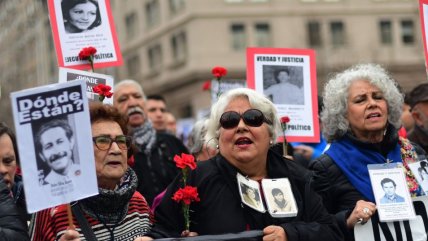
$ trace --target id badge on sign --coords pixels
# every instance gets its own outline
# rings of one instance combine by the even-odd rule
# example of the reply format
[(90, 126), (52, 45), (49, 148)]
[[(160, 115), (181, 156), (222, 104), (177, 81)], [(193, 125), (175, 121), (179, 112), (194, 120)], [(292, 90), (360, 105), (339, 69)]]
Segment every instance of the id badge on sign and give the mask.
[(266, 212), (265, 208), (264, 207), (262, 199), (261, 192), (258, 182), (245, 177), (239, 173), (237, 173), (237, 178), (239, 190), (242, 202), (249, 207), (256, 210), (262, 213)]
[(298, 211), (295, 199), (288, 178), (282, 178), (278, 179), (262, 179), (262, 185), (264, 192), (265, 199), (269, 212), (272, 217), (293, 217), (297, 216), (297, 211)]
[(416, 218), (415, 213), (409, 190), (407, 184), (403, 168), (402, 163), (387, 163), (383, 164), (372, 164), (368, 165), (368, 169), (371, 183), (374, 194), (380, 221), (384, 222), (387, 221), (410, 220)]

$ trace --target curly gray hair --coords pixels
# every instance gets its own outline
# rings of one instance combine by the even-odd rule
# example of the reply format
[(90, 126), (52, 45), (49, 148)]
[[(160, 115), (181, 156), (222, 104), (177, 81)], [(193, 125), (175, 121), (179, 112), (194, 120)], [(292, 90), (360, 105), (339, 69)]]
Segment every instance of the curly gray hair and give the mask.
[(230, 102), (234, 100), (242, 97), (247, 98), (252, 108), (260, 110), (264, 114), (265, 118), (269, 120), (273, 124), (268, 124), (269, 133), (271, 138), (272, 142), (275, 143), (277, 135), (280, 129), (280, 124), (276, 109), (272, 102), (267, 98), (254, 90), (246, 88), (237, 88), (222, 94), (217, 102), (212, 106), (211, 111), (211, 116), (210, 116), (207, 128), (207, 133), (205, 136), (205, 142), (210, 145), (214, 146), (218, 144), (220, 124), (219, 120), (225, 109)]
[(347, 111), (347, 103), (349, 87), (354, 81), (361, 80), (367, 80), (371, 84), (379, 88), (382, 92), (386, 101), (388, 110), (388, 122), (398, 129), (401, 125), (401, 121), (400, 119), (402, 110), (403, 98), (397, 87), (397, 83), (390, 77), (386, 70), (379, 65), (375, 64), (360, 64), (347, 69), (340, 73), (336, 74), (333, 78), (329, 80), (325, 86), (323, 95), (324, 107), (321, 115), (321, 119), (323, 126), (323, 134), (329, 142), (339, 139), (350, 129), (349, 123), (346, 117)]

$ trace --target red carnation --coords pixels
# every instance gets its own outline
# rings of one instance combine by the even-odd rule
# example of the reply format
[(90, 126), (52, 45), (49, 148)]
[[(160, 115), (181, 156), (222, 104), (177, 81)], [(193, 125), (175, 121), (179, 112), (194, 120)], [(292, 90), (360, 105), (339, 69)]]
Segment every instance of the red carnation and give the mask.
[(93, 47), (85, 47), (87, 48), (83, 48), (79, 53), (79, 58), (82, 60), (89, 60), (97, 51), (97, 49)]
[(287, 116), (283, 116), (283, 118), (282, 116), (280, 120), (282, 124), (283, 122), (284, 124), (290, 122), (290, 118)]
[(114, 93), (110, 92), (111, 88), (109, 85), (99, 84), (93, 87), (93, 92), (99, 95), (99, 99), (101, 102), (103, 101), (105, 97), (110, 98), (111, 98), (113, 94)]
[(211, 82), (212, 81), (208, 80), (204, 82), (202, 88), (203, 91), (207, 91), (211, 89)]
[(219, 66), (217, 66), (212, 69), (212, 74), (218, 79), (219, 79), (227, 74), (227, 69), (223, 67)]
[(190, 205), (192, 201), (193, 202), (198, 202), (200, 201), (200, 197), (199, 199), (197, 189), (196, 187), (188, 186), (183, 187), (185, 188), (181, 188), (175, 192), (174, 196), (171, 198), (175, 201), (178, 202), (182, 201), (185, 205)]
[(78, 55), (81, 60), (88, 60), (91, 66), (92, 71), (94, 71), (94, 65), (93, 67), (94, 61), (94, 56), (97, 51), (98, 50), (94, 47), (85, 47), (87, 48), (83, 48), (79, 53), (79, 55)]
[(176, 166), (179, 168), (183, 169), (187, 167), (188, 167), (192, 170), (194, 170), (196, 167), (196, 163), (193, 155), (183, 153), (182, 152), (181, 157), (177, 155), (174, 156), (174, 161), (176, 162)]

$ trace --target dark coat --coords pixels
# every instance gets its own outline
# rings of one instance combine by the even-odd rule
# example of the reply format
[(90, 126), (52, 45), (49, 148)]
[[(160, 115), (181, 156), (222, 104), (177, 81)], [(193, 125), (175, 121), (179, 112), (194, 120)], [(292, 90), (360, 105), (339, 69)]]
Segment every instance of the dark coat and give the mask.
[(19, 240), (24, 241), (29, 240), (28, 232), (26, 223), (23, 223), (20, 219), (20, 215), (17, 209), (11, 196), (10, 197), (10, 192), (3, 179), (3, 177), (0, 173), (0, 241)]
[(137, 189), (145, 198), (147, 202), (151, 205), (155, 196), (165, 190), (169, 183), (171, 183), (179, 171), (173, 159), (175, 155), (179, 155), (182, 153), (188, 153), (187, 149), (179, 139), (172, 135), (167, 133), (156, 133), (156, 142), (152, 148), (150, 153), (148, 156), (143, 152), (137, 152), (134, 156), (135, 163), (133, 169), (137, 175), (138, 179), (138, 185)]
[[(190, 173), (188, 185), (196, 186), (201, 200), (191, 204), (191, 224), (190, 231), (196, 232), (200, 235), (235, 233), (250, 230), (261, 230), (270, 225), (278, 225), (284, 228), (289, 240), (297, 241), (322, 240), (342, 240), (342, 235), (334, 219), (322, 205), (321, 199), (310, 187), (310, 173), (294, 162), (283, 158), (273, 151), (269, 151), (267, 167), (268, 178), (289, 178), (298, 208), (298, 213), (296, 217), (280, 218), (272, 218), (268, 212), (260, 213), (242, 204), (236, 179), (237, 169), (219, 155), (207, 161), (198, 163), (198, 167)], [(162, 201), (155, 211), (155, 224), (149, 236), (156, 238), (169, 237), (179, 237), (184, 228), (184, 220), (180, 205), (171, 199), (174, 193), (181, 185), (181, 176), (180, 174), (168, 188)]]

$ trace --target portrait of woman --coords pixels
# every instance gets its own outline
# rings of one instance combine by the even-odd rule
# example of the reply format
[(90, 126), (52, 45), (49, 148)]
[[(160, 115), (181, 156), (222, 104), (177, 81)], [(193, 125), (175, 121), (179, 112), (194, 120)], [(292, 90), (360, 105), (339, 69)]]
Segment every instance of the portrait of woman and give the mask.
[[(168, 186), (165, 196), (155, 211), (155, 223), (148, 236), (152, 238), (162, 238), (201, 235), (216, 235), (241, 232), (252, 230), (263, 230), (263, 240), (291, 240), (295, 241), (342, 240), (342, 235), (334, 219), (323, 206), (320, 196), (311, 189), (310, 172), (294, 162), (269, 149), (276, 141), (279, 132), (280, 124), (276, 109), (272, 102), (262, 94), (248, 88), (237, 88), (222, 94), (219, 99), (212, 107), (205, 139), (210, 144), (217, 147), (218, 154), (206, 161), (197, 163), (197, 168), (187, 175), (187, 184), (196, 187), (201, 202), (194, 202), (190, 204), (190, 228), (186, 231), (181, 202), (177, 203), (171, 198), (178, 189), (182, 187), (181, 174)], [(260, 212), (242, 203), (238, 180), (239, 174), (255, 182), (268, 178), (281, 178), (286, 177), (290, 180), (292, 193), (296, 197), (299, 213), (295, 218), (280, 218), (272, 217), (269, 212)], [(260, 192), (263, 192), (263, 187), (259, 186)]]
[(62, 12), (63, 16), (64, 26), (66, 33), (79, 33), (86, 32), (95, 28), (101, 25), (101, 16), (97, 0), (62, 0), (61, 4)]
[[(320, 117), (323, 124), (323, 135), (331, 145), (325, 153), (311, 163), (309, 167), (314, 171), (314, 182), (315, 189), (323, 198), (324, 205), (330, 213), (334, 214), (347, 240), (354, 240), (353, 228), (357, 224), (364, 224), (374, 215), (377, 209), (367, 166), (368, 164), (403, 163), (407, 173), (411, 173), (407, 164), (418, 161), (417, 150), (421, 150), (406, 139), (398, 136), (398, 130), (401, 125), (400, 117), (402, 109), (403, 97), (400, 93), (395, 82), (381, 66), (373, 64), (361, 64), (350, 68), (339, 73), (329, 80), (324, 88), (323, 98), (324, 107)], [(422, 190), (413, 176), (408, 175), (406, 179), (412, 196), (422, 195)]]
[(271, 207), (274, 212), (288, 212), (292, 211), (292, 205), (290, 201), (286, 199), (283, 192), (278, 188), (273, 188), (271, 192), (273, 199), (273, 203), (272, 201), (273, 206)]
[(241, 184), (241, 191), (242, 197), (244, 202), (249, 205), (256, 209), (262, 209), (258, 191), (253, 188), (242, 183)]

